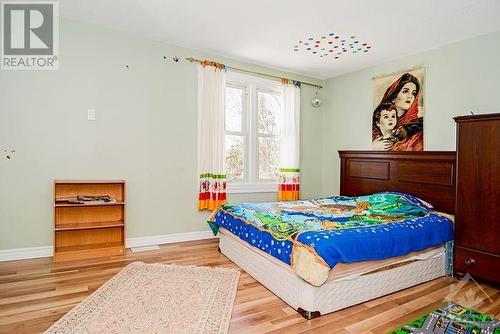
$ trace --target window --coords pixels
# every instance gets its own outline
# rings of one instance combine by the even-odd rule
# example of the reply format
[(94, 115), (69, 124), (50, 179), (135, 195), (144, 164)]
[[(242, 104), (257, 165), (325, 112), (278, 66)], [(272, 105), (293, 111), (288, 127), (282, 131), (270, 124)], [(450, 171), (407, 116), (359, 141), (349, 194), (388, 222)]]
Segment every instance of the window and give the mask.
[(280, 82), (229, 72), (227, 78), (225, 100), (225, 154), (224, 167), (228, 182), (228, 192), (236, 193), (251, 192), (273, 192), (278, 190), (277, 184), (280, 158), (280, 142), (281, 124), (283, 109), (283, 94)]

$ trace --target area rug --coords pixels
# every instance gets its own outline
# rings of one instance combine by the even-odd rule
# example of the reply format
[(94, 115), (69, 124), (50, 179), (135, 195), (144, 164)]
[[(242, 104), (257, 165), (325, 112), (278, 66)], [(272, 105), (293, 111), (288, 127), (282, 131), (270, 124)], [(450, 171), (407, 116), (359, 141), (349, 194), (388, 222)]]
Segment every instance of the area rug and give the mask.
[(500, 321), (491, 316), (480, 313), (472, 309), (467, 308), (454, 303), (449, 303), (438, 309), (422, 316), (417, 319), (387, 333), (396, 334), (407, 334), (411, 333), (420, 334), (453, 334), (457, 333), (466, 334), (500, 334)]
[(147, 264), (137, 262), (130, 264), (54, 324), (45, 333), (208, 333), (226, 333), (228, 330), (239, 277), (239, 270), (232, 269), (156, 264)]

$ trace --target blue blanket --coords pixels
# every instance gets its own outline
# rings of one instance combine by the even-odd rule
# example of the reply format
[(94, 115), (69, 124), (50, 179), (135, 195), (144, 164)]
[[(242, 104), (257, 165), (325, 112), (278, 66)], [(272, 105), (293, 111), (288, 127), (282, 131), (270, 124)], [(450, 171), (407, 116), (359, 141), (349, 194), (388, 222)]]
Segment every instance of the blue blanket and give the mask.
[(437, 214), (431, 206), (415, 197), (402, 193), (386, 192), (367, 196), (349, 197), (339, 196), (307, 201), (266, 203), (225, 204), (215, 213), (209, 223), (216, 234), (219, 227), (223, 227), (245, 241), (289, 265), (293, 248), (297, 246), (306, 246), (313, 251), (331, 267), (340, 262), (345, 263), (382, 259), (404, 255), (448, 242), (453, 239), (453, 225), (450, 220)]

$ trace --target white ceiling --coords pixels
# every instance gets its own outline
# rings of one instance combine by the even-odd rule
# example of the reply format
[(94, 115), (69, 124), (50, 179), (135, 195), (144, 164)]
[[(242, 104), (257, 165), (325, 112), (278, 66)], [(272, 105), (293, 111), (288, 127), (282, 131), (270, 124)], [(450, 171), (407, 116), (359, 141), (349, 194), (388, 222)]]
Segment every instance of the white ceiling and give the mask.
[[(490, 32), (500, 30), (500, 0), (316, 0), (312, 1), (296, 0), (177, 0), (61, 0), (60, 5), (61, 16), (118, 30), (131, 32), (156, 40), (260, 65), (325, 79), (400, 57)], [(293, 51), (293, 47), (299, 40), (321, 36), (332, 33), (348, 36), (355, 35), (359, 40), (372, 46), (370, 52), (344, 55), (337, 60), (327, 57), (321, 58), (310, 53)]]

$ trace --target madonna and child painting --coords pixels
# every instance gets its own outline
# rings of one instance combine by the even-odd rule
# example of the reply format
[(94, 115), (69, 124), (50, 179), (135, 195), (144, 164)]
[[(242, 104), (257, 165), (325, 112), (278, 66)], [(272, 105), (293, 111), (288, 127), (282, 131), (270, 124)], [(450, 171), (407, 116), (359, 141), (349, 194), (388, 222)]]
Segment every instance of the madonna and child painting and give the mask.
[(372, 147), (375, 150), (394, 151), (423, 151), (423, 121), (424, 109), (423, 105), (425, 72), (425, 68), (417, 68), (411, 70), (385, 76), (374, 78), (374, 108), (372, 119)]

